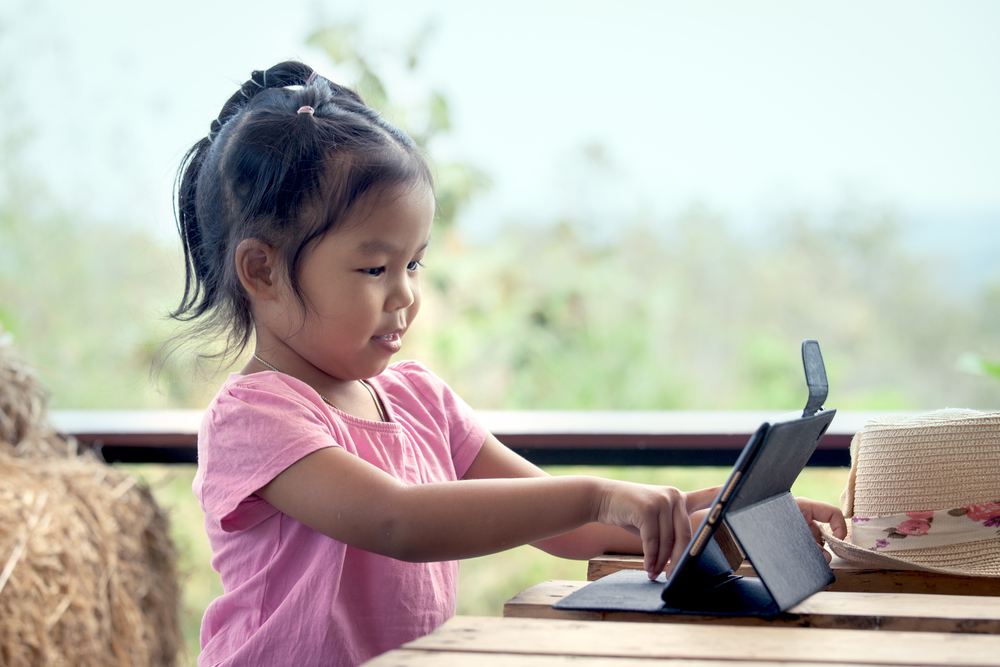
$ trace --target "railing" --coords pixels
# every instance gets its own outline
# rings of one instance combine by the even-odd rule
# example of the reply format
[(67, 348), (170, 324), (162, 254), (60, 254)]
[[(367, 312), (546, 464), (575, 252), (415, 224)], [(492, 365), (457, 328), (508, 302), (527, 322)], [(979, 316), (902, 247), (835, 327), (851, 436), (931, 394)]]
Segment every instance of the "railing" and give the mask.
[[(792, 413), (772, 411), (480, 411), (479, 416), (488, 429), (507, 446), (538, 465), (572, 465), (683, 466), (696, 465), (731, 466), (753, 432), (763, 422), (786, 418)], [(50, 412), (57, 429), (76, 437), (84, 446), (91, 447), (108, 463), (197, 463), (197, 436), (202, 410), (173, 410), (137, 411), (69, 410)], [(867, 411), (840, 411), (808, 463), (814, 466), (849, 466), (849, 446), (851, 438), (865, 423), (886, 413)]]

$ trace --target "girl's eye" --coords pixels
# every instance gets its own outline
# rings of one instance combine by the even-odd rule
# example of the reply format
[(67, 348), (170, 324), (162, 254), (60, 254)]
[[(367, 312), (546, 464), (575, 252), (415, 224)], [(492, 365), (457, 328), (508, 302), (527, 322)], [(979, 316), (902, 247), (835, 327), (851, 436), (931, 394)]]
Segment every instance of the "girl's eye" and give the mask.
[(408, 271), (415, 271), (419, 269), (417, 268), (425, 266), (419, 261), (411, 261), (407, 266)]
[(364, 269), (363, 272), (370, 276), (375, 277), (380, 276), (385, 271), (385, 267), (379, 267), (375, 268)]

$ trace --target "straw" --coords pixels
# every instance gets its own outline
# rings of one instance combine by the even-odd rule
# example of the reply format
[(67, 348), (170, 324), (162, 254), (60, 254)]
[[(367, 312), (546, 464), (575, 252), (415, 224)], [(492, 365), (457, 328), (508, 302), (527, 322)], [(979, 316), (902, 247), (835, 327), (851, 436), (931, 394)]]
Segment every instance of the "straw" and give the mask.
[[(914, 416), (894, 416), (870, 422), (853, 438), (851, 446), (852, 467), (842, 501), (845, 516), (882, 516), (962, 507), (1000, 501), (1000, 474), (996, 468), (1000, 457), (1000, 413), (947, 409)], [(849, 561), (884, 568), (914, 566), (933, 571), (1000, 578), (1000, 537), (927, 548), (875, 553), (826, 534), (826, 542), (834, 552)]]
[(20, 667), (35, 665), (96, 667), (143, 665), (176, 666), (183, 650), (179, 619), (180, 599), (176, 550), (169, 536), (167, 516), (154, 500), (148, 488), (132, 476), (98, 461), (91, 454), (78, 455), (75, 440), (59, 436), (45, 419), (47, 398), (35, 375), (0, 330), (0, 512), (0, 664)]

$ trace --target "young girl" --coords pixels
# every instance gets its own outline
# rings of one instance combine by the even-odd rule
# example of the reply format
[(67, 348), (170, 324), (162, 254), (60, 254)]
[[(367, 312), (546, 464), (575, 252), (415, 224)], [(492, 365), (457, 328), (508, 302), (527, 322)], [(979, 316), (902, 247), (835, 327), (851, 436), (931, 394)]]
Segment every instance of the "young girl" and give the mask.
[[(254, 74), (224, 106), (208, 134), (187, 153), (178, 177), (178, 224), (186, 259), (186, 291), (174, 318), (199, 322), (201, 331), (225, 330), (230, 354), (253, 345), (254, 355), (241, 372), (230, 376), (207, 409), (199, 436), (199, 468), (192, 488), (200, 501), (224, 594), (209, 606), (202, 621), (200, 665), (354, 665), (435, 629), (454, 613), (458, 560), (530, 543), (558, 556), (584, 559), (606, 552), (642, 553), (650, 578), (665, 570), (691, 537), (691, 513), (709, 505), (718, 489), (687, 492), (579, 476), (553, 478), (510, 451), (482, 428), (473, 411), (436, 376), (416, 362), (389, 363), (420, 309), (420, 264), (429, 246), (435, 203), (429, 167), (410, 138), (369, 109), (355, 93), (323, 78), (302, 63), (287, 62)], [(802, 501), (806, 519), (844, 523), (833, 506)]]

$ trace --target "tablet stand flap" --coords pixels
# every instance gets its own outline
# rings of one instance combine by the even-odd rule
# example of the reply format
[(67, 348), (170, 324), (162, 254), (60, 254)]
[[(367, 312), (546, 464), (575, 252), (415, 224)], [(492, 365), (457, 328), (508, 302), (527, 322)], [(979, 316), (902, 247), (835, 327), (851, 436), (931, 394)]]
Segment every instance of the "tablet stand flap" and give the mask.
[(730, 513), (725, 519), (757, 574), (772, 596), (779, 611), (785, 611), (834, 582), (834, 576), (791, 494), (787, 492)]
[(561, 610), (611, 611), (656, 613), (663, 610), (664, 605), (661, 595), (667, 581), (662, 573), (656, 580), (649, 580), (647, 574), (640, 570), (621, 570), (590, 583), (553, 604), (553, 608)]
[(780, 611), (766, 587), (758, 578), (733, 576), (713, 588), (695, 597), (680, 602), (676, 608), (668, 598), (665, 606), (659, 613), (696, 614), (714, 616), (746, 616), (773, 617), (778, 615)]
[(656, 581), (650, 581), (644, 571), (634, 570), (621, 570), (591, 583), (554, 603), (553, 607), (558, 610), (650, 613), (718, 616), (752, 616), (773, 617), (780, 613), (765, 585), (758, 578), (723, 575), (708, 588), (681, 600), (669, 597), (665, 603), (662, 595), (667, 583), (663, 574)]
[[(666, 577), (661, 574), (656, 581), (650, 581), (644, 571), (623, 570), (597, 580), (555, 603), (553, 608), (565, 610), (587, 610), (649, 612), (664, 611), (663, 592), (666, 586)], [(695, 565), (687, 573), (684, 590), (694, 598), (726, 581), (734, 578), (725, 552), (713, 538), (703, 551)], [(677, 614), (678, 610), (668, 610)]]
[[(687, 599), (699, 595), (716, 586), (733, 574), (734, 570), (730, 562), (730, 557), (718, 542), (725, 536), (719, 535), (722, 531), (720, 528), (691, 565), (685, 569), (683, 578), (679, 579), (671, 584), (664, 594), (664, 598)], [(734, 539), (727, 532), (728, 539)]]
[(828, 395), (828, 382), (824, 364), (818, 342), (814, 340), (805, 340), (802, 344), (802, 358), (809, 395), (802, 417), (811, 416), (821, 409)]

